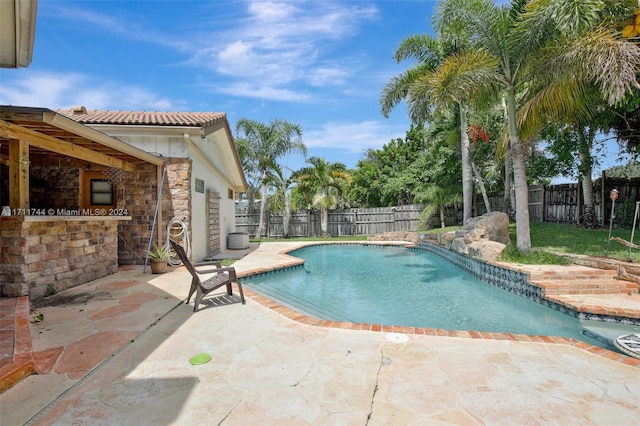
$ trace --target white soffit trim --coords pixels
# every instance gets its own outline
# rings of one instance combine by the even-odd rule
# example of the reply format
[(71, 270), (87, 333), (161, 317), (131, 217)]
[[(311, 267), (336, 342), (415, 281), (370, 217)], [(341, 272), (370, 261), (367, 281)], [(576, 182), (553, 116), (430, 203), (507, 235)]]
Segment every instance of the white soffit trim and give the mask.
[(5, 68), (11, 68), (26, 67), (30, 65), (32, 61), (34, 44), (37, 6), (37, 0), (0, 0), (0, 67)]

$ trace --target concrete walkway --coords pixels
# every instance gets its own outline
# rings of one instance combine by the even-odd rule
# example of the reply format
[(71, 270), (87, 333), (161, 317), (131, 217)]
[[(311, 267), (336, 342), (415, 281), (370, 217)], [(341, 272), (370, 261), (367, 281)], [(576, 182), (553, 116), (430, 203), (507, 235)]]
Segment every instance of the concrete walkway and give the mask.
[[(632, 425), (640, 416), (640, 361), (567, 339), (504, 335), (327, 322), (306, 317), (251, 293), (246, 306), (220, 292), (194, 315), (191, 305), (180, 304), (189, 288), (190, 276), (182, 266), (162, 275), (142, 274), (141, 267), (126, 267), (117, 274), (60, 293), (48, 299), (47, 305), (33, 305), (33, 314), (43, 313), (43, 321), (32, 324), (31, 330), (37, 375), (30, 376), (0, 395), (1, 425), (98, 424), (138, 425), (145, 424), (277, 424), (398, 425), (411, 424), (563, 424)], [(282, 253), (301, 243), (268, 243), (234, 264), (240, 275), (296, 264), (300, 261)], [(212, 355), (212, 361), (202, 365), (189, 365), (189, 358), (203, 352)]]

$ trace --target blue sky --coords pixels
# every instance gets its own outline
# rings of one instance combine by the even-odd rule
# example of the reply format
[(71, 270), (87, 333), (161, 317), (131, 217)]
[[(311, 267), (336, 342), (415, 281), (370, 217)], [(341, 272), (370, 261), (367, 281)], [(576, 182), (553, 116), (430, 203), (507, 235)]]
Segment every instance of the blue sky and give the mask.
[[(263, 122), (277, 118), (301, 124), (310, 154), (354, 167), (367, 148), (379, 148), (393, 139), (404, 136), (409, 124), (403, 104), (387, 119), (381, 116), (378, 102), (382, 89), (391, 77), (403, 71), (409, 64), (397, 64), (392, 57), (401, 40), (414, 33), (431, 32), (430, 20), (436, 1), (286, 1), (282, 2), (203, 1), (39, 1), (34, 56), (31, 67), (14, 70), (0, 69), (0, 104), (46, 107), (53, 109), (81, 105), (91, 109), (171, 111), (225, 111), (233, 131), (238, 118), (248, 118)], [(290, 165), (296, 168), (303, 165), (302, 159), (290, 158)]]
[[(404, 103), (399, 105), (388, 120), (381, 116), (378, 102), (383, 87), (393, 76), (403, 72), (410, 63), (398, 64), (391, 58), (401, 40), (412, 34), (432, 32), (430, 24), (436, 1), (178, 1), (89, 1), (40, 1), (38, 5), (34, 58), (30, 68), (0, 69), (0, 104), (43, 107), (54, 109), (82, 105), (91, 109), (167, 111), (224, 111), (233, 130), (238, 119), (247, 118), (263, 122), (277, 118), (301, 124), (310, 156), (319, 156), (354, 167), (367, 148), (380, 148), (393, 139), (404, 137), (409, 124)], [(300, 156), (282, 160), (295, 170), (305, 164)]]

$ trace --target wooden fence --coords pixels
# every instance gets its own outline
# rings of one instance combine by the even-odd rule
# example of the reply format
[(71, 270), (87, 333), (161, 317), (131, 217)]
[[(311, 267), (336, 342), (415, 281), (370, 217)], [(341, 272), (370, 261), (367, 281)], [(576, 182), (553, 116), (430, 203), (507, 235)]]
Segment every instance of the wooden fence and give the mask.
[[(331, 236), (367, 235), (376, 234), (393, 231), (416, 231), (419, 227), (419, 219), (424, 206), (420, 205), (408, 205), (406, 206), (360, 209), (331, 210), (328, 215), (328, 231)], [(321, 235), (321, 221), (319, 211), (311, 210), (300, 210), (291, 215), (289, 227), (289, 237), (309, 237)], [(236, 229), (240, 232), (246, 232), (255, 237), (259, 222), (259, 214), (250, 215), (241, 213), (236, 213)], [(269, 214), (266, 221), (269, 237), (282, 237), (284, 234), (282, 214)], [(455, 209), (449, 209), (455, 214)]]
[[(370, 235), (394, 231), (418, 231), (419, 221), (424, 205), (407, 205), (405, 206), (359, 209), (330, 210), (328, 218), (328, 233), (333, 236)], [(530, 222), (579, 223), (583, 208), (581, 184), (572, 183), (547, 186), (543, 185), (529, 186), (529, 208)], [(613, 179), (607, 178), (594, 181), (594, 200), (596, 213), (600, 224), (607, 224), (611, 214), (611, 206), (610, 191), (615, 188), (620, 192), (616, 205), (627, 200), (640, 201), (640, 178), (622, 179)], [(318, 211), (299, 210), (290, 217), (289, 237), (311, 237), (321, 235), (320, 215)], [(236, 213), (236, 229), (240, 232), (247, 232), (254, 237), (259, 223), (259, 214)], [(268, 237), (284, 237), (282, 214), (268, 214), (267, 221)], [(462, 204), (445, 208), (445, 226), (462, 225)], [(504, 200), (502, 194), (490, 194), (489, 199), (492, 211), (504, 211)], [(483, 215), (486, 211), (482, 197), (478, 195), (474, 201), (474, 216)], [(440, 227), (440, 217), (437, 213), (429, 223), (431, 228)]]

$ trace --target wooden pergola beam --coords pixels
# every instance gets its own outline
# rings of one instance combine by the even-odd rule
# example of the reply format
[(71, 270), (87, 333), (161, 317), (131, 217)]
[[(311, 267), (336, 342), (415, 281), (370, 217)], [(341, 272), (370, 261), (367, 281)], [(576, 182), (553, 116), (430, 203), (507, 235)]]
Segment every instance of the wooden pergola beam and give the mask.
[(19, 140), (36, 147), (74, 158), (102, 165), (109, 167), (113, 167), (127, 171), (132, 171), (138, 169), (135, 165), (129, 162), (97, 152), (87, 148), (44, 134), (29, 129), (19, 125), (2, 120), (0, 120), (0, 136), (3, 138)]
[(9, 198), (10, 208), (15, 209), (29, 210), (29, 144), (22, 140), (9, 139), (9, 186), (11, 189)]

